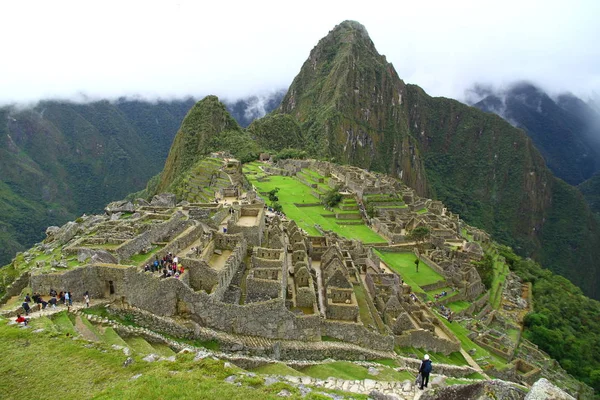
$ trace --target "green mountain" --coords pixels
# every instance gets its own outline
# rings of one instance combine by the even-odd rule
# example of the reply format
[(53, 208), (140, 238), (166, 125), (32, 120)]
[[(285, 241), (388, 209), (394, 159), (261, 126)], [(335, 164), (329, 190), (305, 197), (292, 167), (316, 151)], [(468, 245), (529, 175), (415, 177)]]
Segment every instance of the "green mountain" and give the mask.
[(460, 214), (466, 221), (489, 231), (499, 240), (516, 248), (520, 254), (533, 256), (545, 266), (568, 277), (592, 297), (600, 298), (600, 265), (594, 261), (600, 259), (600, 228), (577, 190), (553, 176), (539, 152), (524, 132), (498, 117), (448, 98), (433, 98), (417, 86), (405, 84), (385, 57), (378, 54), (364, 27), (357, 22), (347, 21), (337, 26), (314, 47), (275, 114), (288, 114), (296, 120), (306, 143), (304, 149), (316, 156), (329, 158), (397, 176), (420, 193), (442, 200), (452, 211)]
[(365, 28), (357, 22), (347, 21), (339, 25), (317, 44), (292, 83), (280, 106), (274, 113), (288, 114), (297, 120), (304, 136), (306, 149), (315, 155), (330, 158), (342, 163), (349, 163), (365, 168), (385, 172), (400, 178), (423, 195), (427, 194), (428, 185), (422, 155), (408, 124), (408, 109), (405, 105), (406, 85), (398, 76), (392, 65), (386, 61), (385, 57), (378, 54)]
[(21, 110), (11, 107), (0, 108), (0, 265), (6, 264), (15, 254), (43, 238), (43, 233), (47, 226), (59, 225), (84, 213), (99, 212), (110, 201), (122, 198), (131, 192), (142, 188), (149, 178), (160, 171), (175, 133), (185, 113), (193, 105), (193, 100), (152, 103), (122, 99), (114, 103), (103, 101), (86, 104), (52, 101), (45, 101), (30, 109)]
[(564, 180), (569, 184), (576, 185), (591, 177), (600, 168), (600, 146), (594, 124), (600, 117), (593, 109), (584, 102), (571, 94), (562, 94), (555, 101), (541, 89), (529, 83), (519, 83), (511, 86), (505, 90), (496, 92), (480, 90), (485, 97), (474, 105), (481, 110), (497, 114), (526, 131), (542, 154), (548, 166), (556, 176)]
[(581, 183), (578, 187), (584, 196), (590, 207), (592, 211), (600, 215), (600, 172), (587, 180)]

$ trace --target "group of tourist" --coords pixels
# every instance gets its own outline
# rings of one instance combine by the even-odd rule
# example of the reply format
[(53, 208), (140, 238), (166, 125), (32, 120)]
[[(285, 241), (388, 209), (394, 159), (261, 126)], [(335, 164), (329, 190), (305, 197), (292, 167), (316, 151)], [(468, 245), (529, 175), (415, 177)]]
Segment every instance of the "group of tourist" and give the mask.
[(450, 322), (452, 322), (453, 313), (452, 312), (450, 308), (443, 305), (441, 305), (440, 308), (440, 314), (444, 317)]
[(183, 265), (179, 264), (179, 259), (170, 252), (160, 259), (157, 254), (153, 263), (147, 264), (144, 267), (144, 271), (153, 273), (158, 272), (163, 272), (160, 276), (162, 279), (170, 277), (174, 277), (178, 279), (184, 273), (184, 269)]
[[(68, 311), (73, 304), (73, 296), (70, 291), (58, 292), (52, 288), (49, 292), (50, 299), (47, 302), (39, 292), (34, 292), (31, 296), (28, 292), (24, 298), (22, 305), (23, 310), (25, 311), (25, 315), (29, 315), (32, 308), (29, 303), (33, 303), (37, 307), (37, 311), (44, 310), (48, 307), (55, 308), (59, 305), (66, 305)], [(88, 292), (86, 291), (83, 299), (88, 308), (90, 304), (90, 297)]]
[(446, 291), (442, 291), (441, 293), (437, 294), (434, 295), (435, 300), (437, 300), (444, 297), (448, 295), (448, 292)]

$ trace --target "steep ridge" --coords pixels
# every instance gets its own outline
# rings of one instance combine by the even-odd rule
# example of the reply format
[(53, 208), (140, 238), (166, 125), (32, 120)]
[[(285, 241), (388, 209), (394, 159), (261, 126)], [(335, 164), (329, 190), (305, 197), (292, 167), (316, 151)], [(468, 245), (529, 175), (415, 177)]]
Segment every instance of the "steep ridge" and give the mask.
[(459, 213), (470, 223), (492, 232), (496, 239), (513, 246), (519, 253), (534, 256), (547, 267), (568, 277), (592, 297), (599, 297), (600, 266), (594, 260), (600, 259), (600, 229), (578, 191), (553, 176), (539, 152), (524, 132), (498, 117), (446, 98), (432, 98), (417, 86), (404, 84), (392, 66), (377, 52), (364, 27), (357, 22), (345, 21), (337, 26), (315, 46), (290, 87), (280, 107), (274, 112), (292, 115), (299, 123), (306, 142), (305, 149), (317, 156), (333, 158), (341, 162), (386, 172), (403, 180), (422, 194), (428, 193), (446, 203), (452, 211)]
[(165, 191), (174, 181), (179, 176), (186, 171), (205, 155), (209, 153), (213, 147), (213, 142), (220, 134), (229, 132), (235, 134), (243, 135), (242, 130), (238, 124), (228, 112), (225, 107), (216, 96), (208, 96), (196, 103), (187, 114), (176, 135), (170, 150), (157, 188), (158, 192)]
[(427, 193), (427, 179), (418, 147), (409, 130), (406, 109), (403, 105), (406, 87), (390, 63), (378, 53), (365, 28), (357, 22), (345, 21), (320, 40), (294, 80), (276, 113), (290, 114), (299, 122), (306, 142), (306, 149), (318, 156), (331, 157), (339, 162), (352, 164), (365, 168), (388, 173), (403, 180), (423, 195)]

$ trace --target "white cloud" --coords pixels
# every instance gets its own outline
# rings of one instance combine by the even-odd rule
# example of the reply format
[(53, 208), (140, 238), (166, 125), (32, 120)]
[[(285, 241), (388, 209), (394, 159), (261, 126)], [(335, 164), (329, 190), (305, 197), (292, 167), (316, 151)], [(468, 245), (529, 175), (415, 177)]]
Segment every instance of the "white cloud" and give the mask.
[(379, 52), (385, 54), (405, 81), (420, 85), (432, 95), (458, 97), (475, 82), (491, 83), (499, 86), (514, 80), (531, 80), (551, 91), (569, 90), (584, 97), (600, 89), (600, 48), (595, 41), (600, 35), (600, 2), (594, 0), (569, 2), (508, 0), (501, 2), (463, 1), (315, 1), (292, 2), (272, 1), (250, 1), (205, 2), (186, 0), (164, 1), (12, 1), (0, 5), (3, 18), (0, 31), (2, 39), (2, 61), (0, 65), (0, 102), (31, 101), (46, 97), (77, 98), (83, 93), (90, 98), (136, 95), (149, 98), (213, 94), (233, 98), (289, 86), (313, 46), (338, 23), (346, 19), (354, 19), (365, 25)]

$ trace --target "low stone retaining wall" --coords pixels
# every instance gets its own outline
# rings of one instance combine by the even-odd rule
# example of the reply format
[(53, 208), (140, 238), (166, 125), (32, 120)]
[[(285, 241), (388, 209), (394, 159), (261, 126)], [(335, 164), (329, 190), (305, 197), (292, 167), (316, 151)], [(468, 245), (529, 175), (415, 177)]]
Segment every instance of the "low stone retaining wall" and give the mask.
[(23, 290), (29, 285), (30, 276), (30, 272), (26, 272), (20, 276), (14, 281), (6, 288), (6, 293), (0, 299), (0, 305), (5, 304), (11, 297), (15, 296), (20, 295)]

